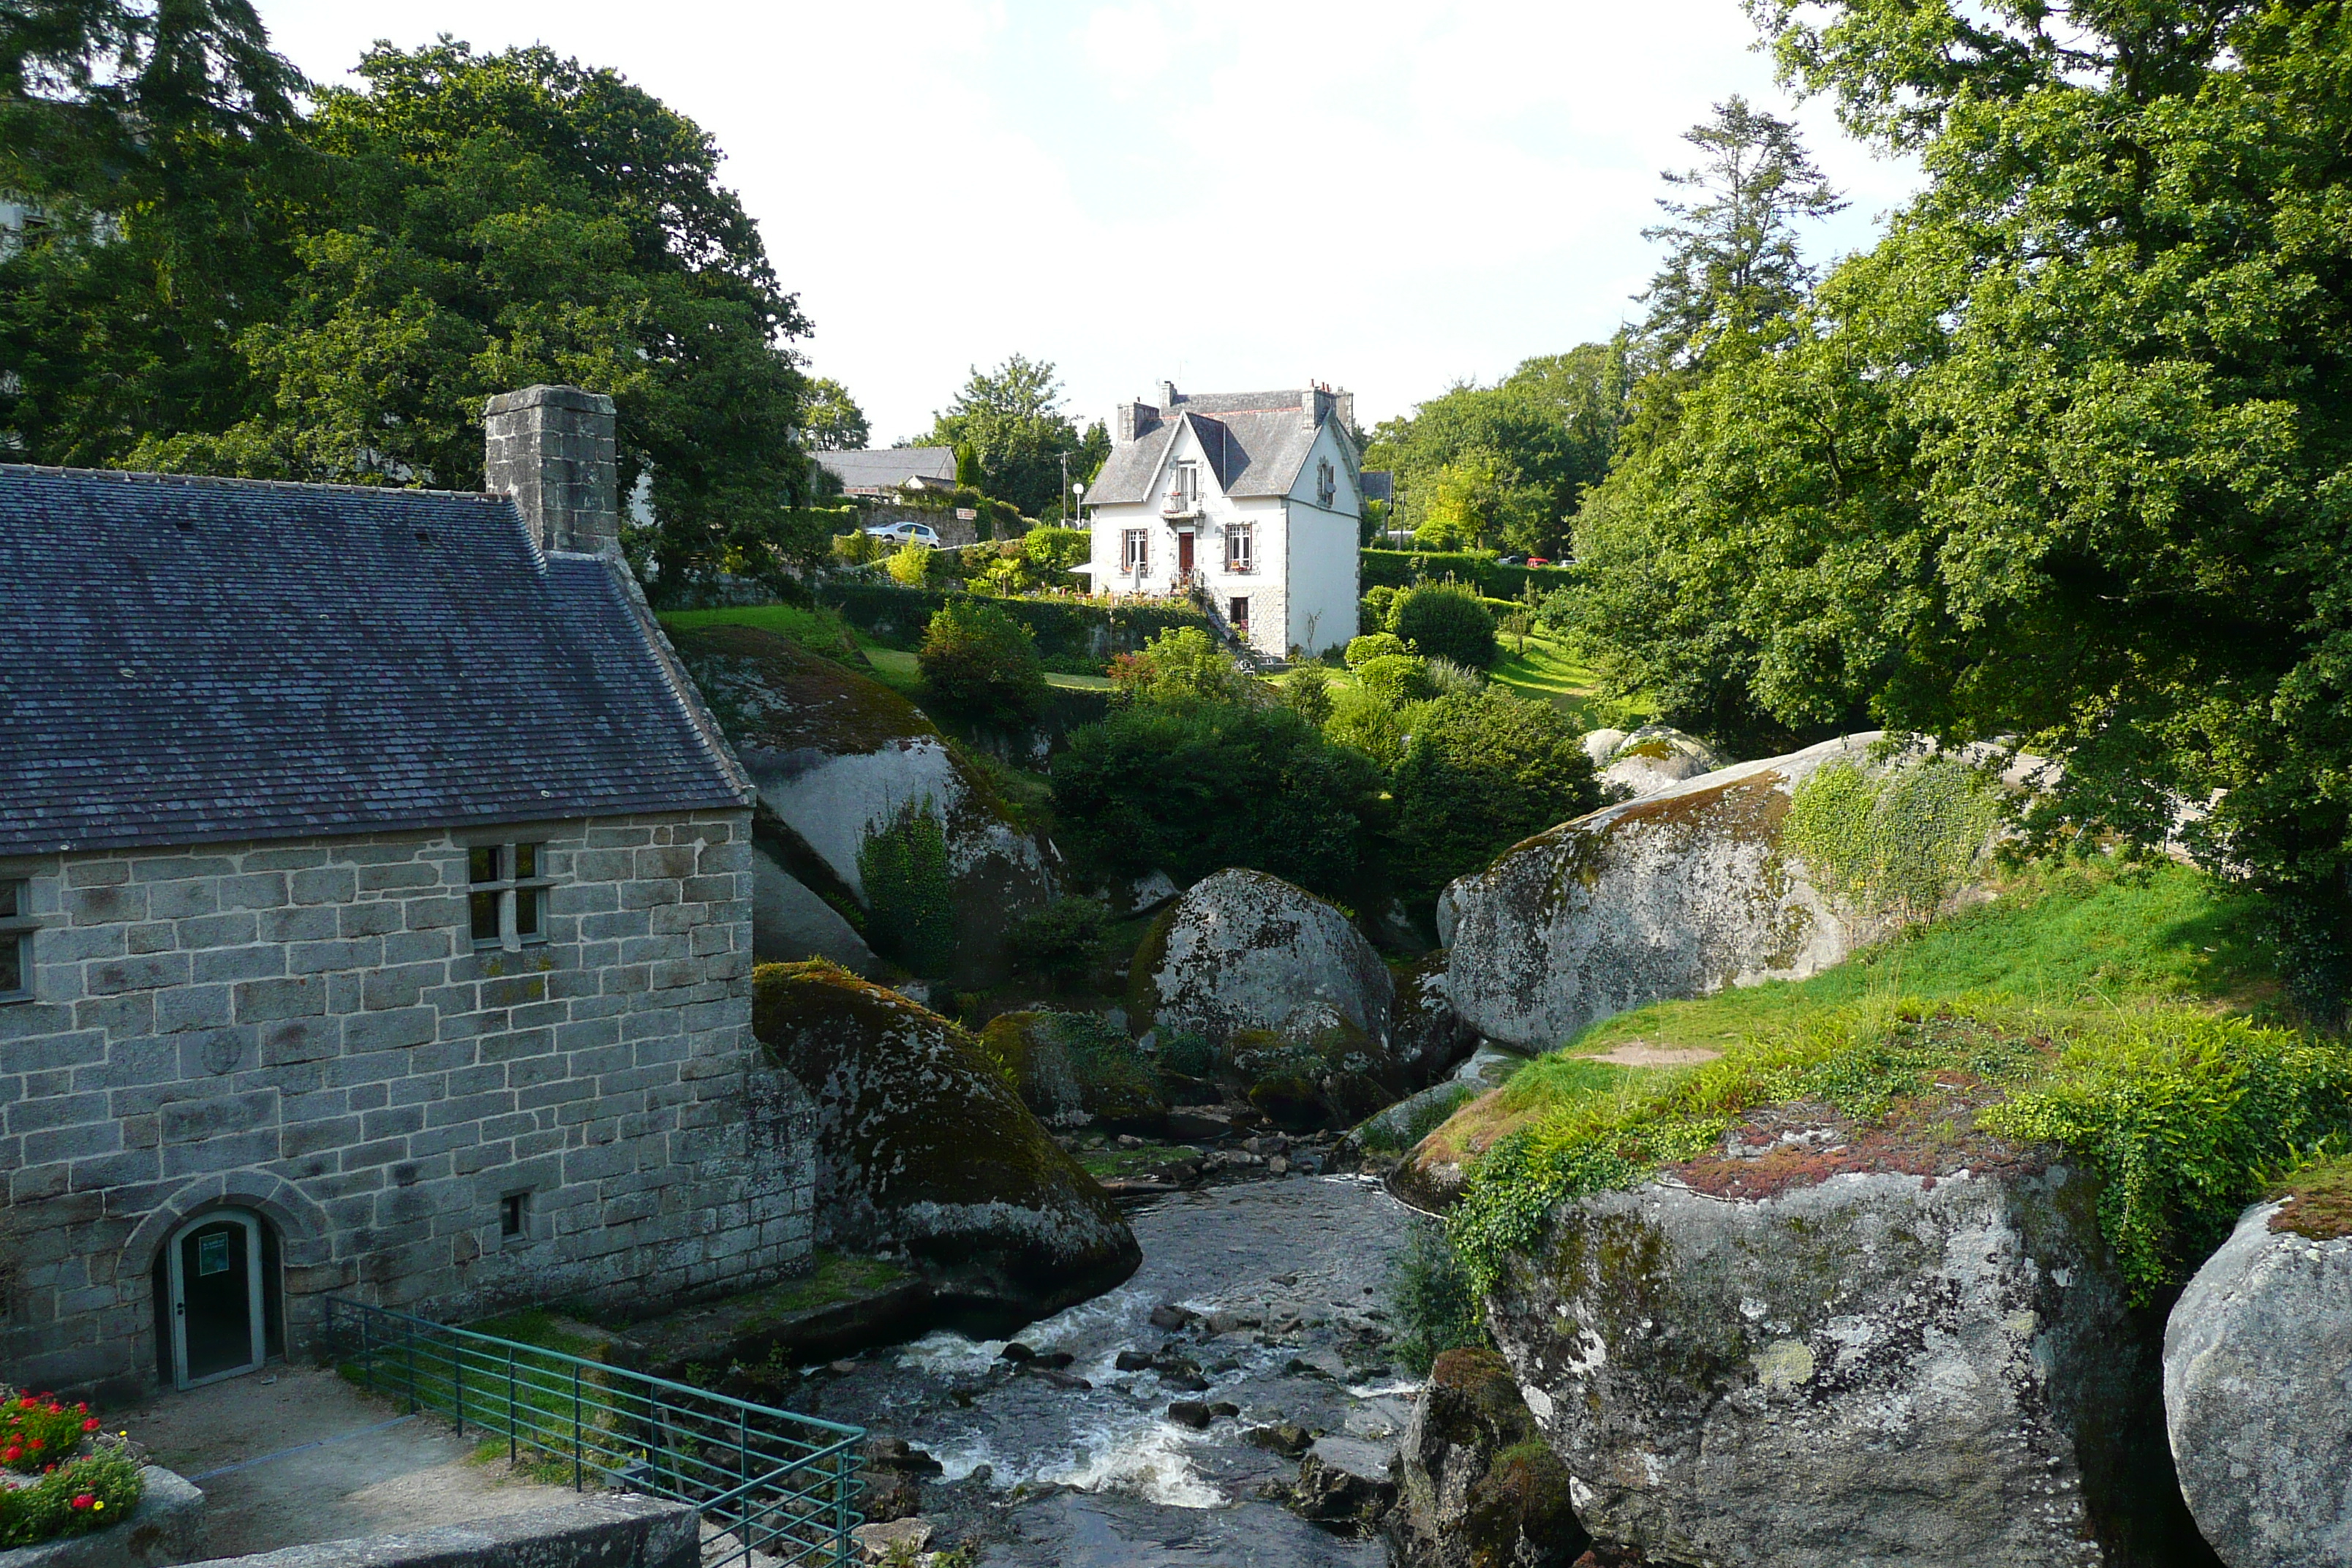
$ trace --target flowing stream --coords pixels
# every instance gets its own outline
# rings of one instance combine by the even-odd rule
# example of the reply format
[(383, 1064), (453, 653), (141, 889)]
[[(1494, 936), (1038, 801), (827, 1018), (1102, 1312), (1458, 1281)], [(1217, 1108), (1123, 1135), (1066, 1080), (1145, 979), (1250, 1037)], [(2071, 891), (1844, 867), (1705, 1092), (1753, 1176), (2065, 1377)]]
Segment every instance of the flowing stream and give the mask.
[[(1388, 1445), (1402, 1436), (1415, 1384), (1386, 1354), (1386, 1279), (1410, 1216), (1372, 1182), (1356, 1177), (1295, 1176), (1171, 1195), (1129, 1213), (1145, 1259), (1127, 1285), (1024, 1330), (1018, 1341), (1049, 1360), (1070, 1356), (1066, 1368), (1017, 1367), (1001, 1355), (1005, 1343), (940, 1332), (813, 1373), (794, 1395), (801, 1407), (903, 1438), (940, 1460), (945, 1472), (923, 1484), (922, 1514), (940, 1526), (937, 1545), (981, 1541), (992, 1568), (1131, 1568), (1208, 1564), (1297, 1568), (1385, 1563), (1382, 1545), (1329, 1534), (1255, 1495), (1264, 1483), (1295, 1478), (1297, 1462), (1244, 1441), (1250, 1427), (1283, 1423)], [(1179, 1399), (1239, 1406), (1197, 1431), (1167, 1416)], [(1152, 1312), (1173, 1303), (1202, 1320), (1175, 1331), (1151, 1325)], [(1161, 1354), (1168, 1370), (1119, 1371), (1120, 1352)], [(1206, 1388), (1186, 1388), (1188, 1359)]]

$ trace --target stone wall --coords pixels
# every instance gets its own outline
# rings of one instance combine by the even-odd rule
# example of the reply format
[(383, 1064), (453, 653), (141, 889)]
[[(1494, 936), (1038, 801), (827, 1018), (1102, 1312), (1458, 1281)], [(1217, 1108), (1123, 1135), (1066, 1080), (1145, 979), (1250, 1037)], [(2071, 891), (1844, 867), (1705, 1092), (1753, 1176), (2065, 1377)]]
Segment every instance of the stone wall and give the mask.
[[(34, 1386), (128, 1388), (159, 1374), (152, 1274), (172, 1230), (208, 1206), (240, 1205), (265, 1217), (282, 1248), (287, 1349), (299, 1354), (317, 1331), (329, 1289), (441, 1318), (562, 1296), (639, 1304), (762, 1281), (800, 1266), (809, 1255), (813, 1109), (798, 1084), (766, 1067), (750, 1030), (751, 848), (747, 810), (677, 816), (0, 860), (0, 877), (27, 878), (37, 931), (33, 999), (0, 1005), (0, 1168), (10, 1184), (0, 1218), (0, 1366)], [(543, 844), (547, 941), (477, 948), (468, 928), (467, 846), (518, 842)], [(528, 1193), (523, 1235), (501, 1236), (501, 1200)]]

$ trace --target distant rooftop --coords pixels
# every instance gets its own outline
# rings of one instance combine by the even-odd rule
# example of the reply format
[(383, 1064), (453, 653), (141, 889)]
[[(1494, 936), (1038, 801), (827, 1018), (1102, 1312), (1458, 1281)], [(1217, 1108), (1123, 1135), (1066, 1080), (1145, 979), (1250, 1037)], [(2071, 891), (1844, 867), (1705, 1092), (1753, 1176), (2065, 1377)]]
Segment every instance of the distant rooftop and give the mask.
[(821, 452), (814, 455), (819, 464), (840, 479), (845, 490), (853, 494), (881, 494), (920, 480), (952, 485), (957, 475), (954, 449), (946, 446), (901, 447)]

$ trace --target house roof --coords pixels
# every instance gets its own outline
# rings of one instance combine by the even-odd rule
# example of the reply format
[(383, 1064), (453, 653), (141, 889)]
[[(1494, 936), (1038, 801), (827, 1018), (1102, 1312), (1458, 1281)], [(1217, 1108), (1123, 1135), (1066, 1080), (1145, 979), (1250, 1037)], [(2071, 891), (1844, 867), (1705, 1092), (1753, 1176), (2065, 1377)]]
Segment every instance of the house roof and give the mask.
[(846, 490), (895, 489), (917, 479), (939, 480), (952, 484), (957, 475), (954, 449), (947, 446), (817, 452), (817, 462), (838, 478)]
[(1319, 430), (1302, 424), (1303, 391), (1295, 390), (1241, 394), (1179, 395), (1171, 409), (1141, 408), (1134, 442), (1116, 444), (1085, 499), (1091, 504), (1118, 504), (1149, 500), (1160, 468), (1181, 422), (1191, 420), (1224, 494), (1235, 497), (1280, 496), (1293, 489)]
[(186, 844), (741, 805), (748, 789), (617, 562), (539, 551), (509, 501), (482, 495), (0, 467), (0, 617), (14, 643), (0, 681), (0, 853)]

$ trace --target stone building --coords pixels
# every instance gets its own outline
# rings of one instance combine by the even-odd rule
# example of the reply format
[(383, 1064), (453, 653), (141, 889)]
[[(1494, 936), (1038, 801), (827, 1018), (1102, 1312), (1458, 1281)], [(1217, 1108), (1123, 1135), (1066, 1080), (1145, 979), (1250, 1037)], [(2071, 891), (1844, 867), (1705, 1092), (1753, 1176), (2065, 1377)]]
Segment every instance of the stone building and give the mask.
[(751, 1034), (751, 791), (619, 560), (610, 400), (566, 388), (530, 388), (489, 405), (490, 495), (0, 467), (0, 616), (16, 633), (0, 685), (0, 1376), (117, 1397), (141, 1384), (208, 1382), (305, 1346), (332, 1290), (436, 1317), (467, 1315), (528, 1300), (659, 1300), (772, 1279), (808, 1258), (812, 1121), (807, 1095), (764, 1062)]

